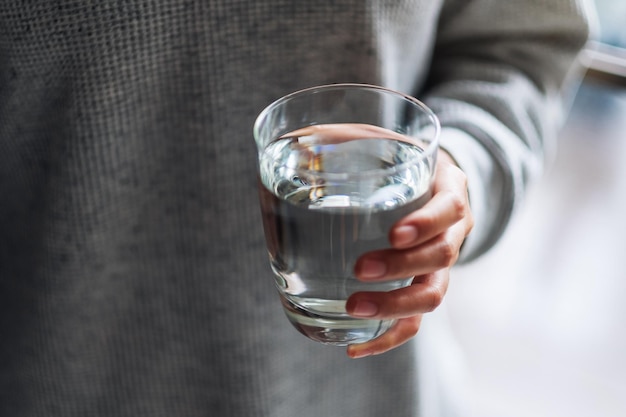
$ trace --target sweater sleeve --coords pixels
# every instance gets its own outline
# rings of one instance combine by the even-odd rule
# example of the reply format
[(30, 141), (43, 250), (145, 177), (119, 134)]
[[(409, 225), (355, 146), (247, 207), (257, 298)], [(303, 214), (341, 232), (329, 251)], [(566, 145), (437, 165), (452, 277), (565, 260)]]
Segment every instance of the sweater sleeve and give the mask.
[(459, 262), (467, 262), (481, 255), (497, 242), (523, 197), (528, 184), (539, 177), (553, 149), (556, 136), (563, 117), (565, 86), (571, 81), (576, 57), (587, 39), (589, 30), (583, 7), (576, 0), (454, 0), (446, 3), (442, 13), (425, 101), (439, 116), (442, 126), (441, 147), (451, 154), (468, 176), (470, 201), (476, 225), (464, 244)]

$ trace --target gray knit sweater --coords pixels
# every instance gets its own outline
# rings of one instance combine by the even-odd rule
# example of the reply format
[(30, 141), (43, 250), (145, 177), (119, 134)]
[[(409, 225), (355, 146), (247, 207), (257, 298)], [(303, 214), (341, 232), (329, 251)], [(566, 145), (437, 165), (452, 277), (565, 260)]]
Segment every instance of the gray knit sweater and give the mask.
[(0, 416), (117, 416), (261, 416), (284, 417), (417, 416), (431, 398), (419, 398), (419, 384), (435, 384), (436, 374), (422, 378), (415, 358), (416, 344), (411, 343), (379, 357), (350, 361), (342, 349), (319, 345), (299, 335), (284, 318), (271, 279), (256, 197), (256, 152), (250, 131), (256, 114), (270, 101), (296, 89), (333, 82), (360, 82), (385, 85), (425, 99), (444, 122), (443, 143), (467, 172), (477, 225), (462, 251), (464, 261), (480, 255), (497, 240), (528, 181), (537, 175), (557, 125), (559, 89), (588, 32), (578, 6), (571, 0), (376, 0), (314, 1), (276, 0), (2, 0), (0, 7)]

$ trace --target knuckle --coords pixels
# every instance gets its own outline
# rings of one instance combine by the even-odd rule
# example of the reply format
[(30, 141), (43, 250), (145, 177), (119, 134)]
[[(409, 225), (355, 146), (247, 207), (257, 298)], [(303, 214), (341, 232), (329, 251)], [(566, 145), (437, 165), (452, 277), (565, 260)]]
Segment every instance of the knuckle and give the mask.
[(473, 215), (470, 211), (468, 218), (466, 228), (466, 236), (472, 231), (475, 225), (475, 220)]
[(426, 300), (428, 301), (426, 305), (426, 311), (431, 312), (435, 310), (436, 308), (440, 306), (444, 298), (444, 294), (442, 289), (436, 286), (429, 286), (426, 292)]
[(407, 335), (410, 338), (414, 337), (419, 332), (420, 328), (420, 321), (418, 320), (410, 320), (407, 324)]
[(453, 211), (456, 220), (460, 220), (466, 216), (466, 208), (465, 199), (460, 196), (456, 194), (451, 193), (450, 200), (451, 207)]
[(450, 241), (446, 239), (442, 239), (438, 246), (439, 262), (439, 266), (444, 267), (448, 267), (454, 264), (457, 259), (459, 254), (456, 245)]

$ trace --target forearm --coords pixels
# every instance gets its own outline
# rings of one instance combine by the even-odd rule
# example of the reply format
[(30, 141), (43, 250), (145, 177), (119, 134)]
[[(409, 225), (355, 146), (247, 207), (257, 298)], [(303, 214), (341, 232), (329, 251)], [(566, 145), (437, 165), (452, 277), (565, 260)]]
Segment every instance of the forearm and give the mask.
[(442, 122), (442, 147), (448, 151), (468, 176), (470, 200), (477, 224), (464, 245), (461, 260), (467, 261), (485, 252), (498, 240), (525, 191), (527, 184), (540, 175), (562, 119), (562, 90), (578, 53), (586, 40), (588, 30), (583, 14), (573, 2), (564, 0), (533, 2), (522, 0), (498, 1), (477, 0), (469, 2), (450, 2), (444, 10), (426, 98), (427, 104), (435, 110)]

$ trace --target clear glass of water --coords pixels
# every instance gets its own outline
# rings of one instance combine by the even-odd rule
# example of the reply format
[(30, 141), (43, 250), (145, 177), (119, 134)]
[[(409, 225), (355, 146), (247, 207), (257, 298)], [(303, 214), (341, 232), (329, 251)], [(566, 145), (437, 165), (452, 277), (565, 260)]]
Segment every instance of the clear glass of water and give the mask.
[(430, 199), (438, 145), (439, 123), (432, 111), (415, 98), (377, 86), (354, 84), (334, 84), (302, 90), (280, 98), (262, 111), (254, 124), (254, 136), (258, 149), (260, 202), (270, 262), (284, 311), (292, 325), (307, 337), (324, 344), (343, 345), (365, 342), (381, 335), (394, 324), (394, 320), (364, 319), (350, 317), (344, 308), (348, 297), (357, 291), (389, 291), (409, 285), (413, 277), (380, 283), (363, 283), (355, 277), (353, 271), (357, 258), (369, 251), (390, 247), (388, 236), (392, 225), (403, 217), (424, 205)]

